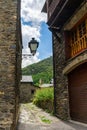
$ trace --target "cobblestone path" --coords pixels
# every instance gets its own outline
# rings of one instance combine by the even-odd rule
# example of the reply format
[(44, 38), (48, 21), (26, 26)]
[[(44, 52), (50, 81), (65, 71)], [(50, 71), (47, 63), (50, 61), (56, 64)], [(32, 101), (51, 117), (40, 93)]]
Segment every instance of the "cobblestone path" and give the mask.
[(87, 125), (78, 124), (70, 122), (64, 122), (53, 116), (45, 112), (41, 109), (37, 107), (31, 103), (27, 103), (29, 104), (21, 104), (20, 111), (20, 115), (19, 119), (18, 130), (87, 130)]

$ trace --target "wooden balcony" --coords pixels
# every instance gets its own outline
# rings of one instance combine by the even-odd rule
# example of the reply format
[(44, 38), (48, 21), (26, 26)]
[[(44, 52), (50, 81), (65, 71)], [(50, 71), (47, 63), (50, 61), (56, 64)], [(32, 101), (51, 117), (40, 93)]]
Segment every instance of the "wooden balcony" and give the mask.
[(85, 50), (87, 50), (87, 34), (86, 34), (83, 36), (77, 41), (76, 42), (71, 44), (71, 57), (70, 55), (71, 58), (77, 55)]
[(75, 29), (71, 38), (71, 57), (75, 56), (80, 53), (86, 49), (87, 49), (87, 17), (84, 21), (83, 19), (83, 22), (76, 27), (78, 28)]
[(87, 51), (87, 19), (85, 16), (80, 23), (79, 21), (79, 25), (78, 23), (77, 26), (76, 26), (69, 31), (66, 31), (65, 34), (65, 46), (66, 60), (70, 59), (75, 57), (81, 53), (83, 53), (86, 49)]

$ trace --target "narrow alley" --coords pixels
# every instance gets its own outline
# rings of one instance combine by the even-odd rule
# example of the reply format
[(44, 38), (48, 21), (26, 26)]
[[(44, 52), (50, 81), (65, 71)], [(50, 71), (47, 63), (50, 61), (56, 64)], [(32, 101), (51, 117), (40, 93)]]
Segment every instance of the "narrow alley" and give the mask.
[(20, 109), (20, 115), (19, 119), (18, 128), (17, 130), (87, 130), (87, 125), (83, 124), (80, 124), (79, 122), (79, 124), (71, 122), (66, 122), (62, 121), (48, 113), (47, 113), (41, 109), (37, 107), (31, 103), (26, 103), (28, 104), (21, 104)]

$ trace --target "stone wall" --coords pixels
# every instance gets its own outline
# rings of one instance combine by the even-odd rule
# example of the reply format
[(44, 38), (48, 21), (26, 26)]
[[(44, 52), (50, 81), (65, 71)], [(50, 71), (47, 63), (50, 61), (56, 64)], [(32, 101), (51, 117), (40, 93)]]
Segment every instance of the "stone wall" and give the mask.
[(26, 103), (31, 101), (33, 97), (34, 93), (36, 89), (33, 85), (32, 83), (23, 83), (22, 81), (20, 88), (20, 102), (22, 103)]
[[(54, 109), (55, 115), (61, 119), (65, 120), (69, 119), (69, 110), (68, 95), (68, 88), (67, 75), (66, 77), (63, 73), (63, 70), (65, 66), (65, 49), (64, 42), (61, 38), (61, 44), (54, 36), (53, 39), (53, 55), (54, 71)], [(63, 37), (62, 34), (61, 32), (61, 37)]]
[(87, 2), (85, 2), (87, 1), (83, 2), (80, 6), (74, 13), (67, 21), (63, 27), (61, 27), (61, 29), (59, 33), (61, 34), (60, 39), (61, 39), (59, 42), (57, 37), (56, 39), (54, 35), (53, 38), (53, 52), (54, 74), (54, 104), (55, 106), (54, 107), (56, 116), (57, 116), (62, 119), (65, 120), (70, 119), (69, 110), (69, 103), (68, 86), (68, 80), (67, 75), (64, 74), (66, 74), (73, 70), (76, 67), (80, 64), (85, 62), (87, 60), (86, 55), (87, 51), (86, 51), (80, 55), (69, 61), (68, 62), (65, 56), (65, 43), (64, 39), (65, 35), (65, 31), (70, 31), (71, 28), (76, 25), (79, 21), (80, 20), (82, 20), (82, 18), (87, 16)]
[(0, 0), (0, 130), (15, 130), (16, 124), (17, 122), (19, 102), (19, 87), (20, 81), (19, 83), (20, 77), (20, 73), (21, 55), (21, 44), (20, 37), (17, 35), (20, 33), (17, 25), (19, 25), (19, 17), (18, 10), (17, 6), (18, 2), (17, 0), (11, 1), (13, 0)]

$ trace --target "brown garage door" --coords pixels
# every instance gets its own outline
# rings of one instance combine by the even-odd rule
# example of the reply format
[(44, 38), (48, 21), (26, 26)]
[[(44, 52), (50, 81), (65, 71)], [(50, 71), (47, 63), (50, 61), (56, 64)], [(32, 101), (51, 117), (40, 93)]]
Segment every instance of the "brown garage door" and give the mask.
[(69, 83), (69, 97), (70, 109), (70, 113), (71, 119), (82, 122), (87, 123), (87, 63), (85, 63), (81, 65), (75, 69), (73, 71), (69, 73), (68, 77)]

